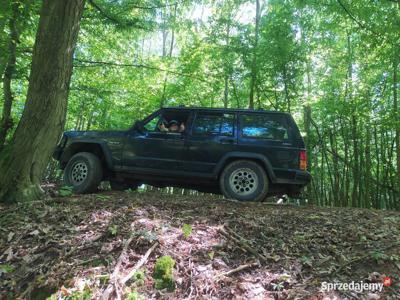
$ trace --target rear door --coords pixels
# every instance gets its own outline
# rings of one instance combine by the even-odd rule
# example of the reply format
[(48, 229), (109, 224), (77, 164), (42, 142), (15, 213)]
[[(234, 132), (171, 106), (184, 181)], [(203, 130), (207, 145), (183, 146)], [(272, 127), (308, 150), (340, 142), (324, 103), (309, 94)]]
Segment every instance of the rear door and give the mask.
[(292, 174), (289, 169), (298, 169), (298, 158), (299, 152), (298, 145), (293, 144), (293, 137), (294, 133), (291, 127), (291, 120), (289, 115), (281, 113), (273, 113), (243, 112), (239, 114), (239, 136), (238, 147), (239, 151), (259, 153), (267, 157), (273, 168), (276, 176), (279, 178), (286, 178)]
[(237, 143), (237, 139), (235, 127), (236, 125), (236, 113), (229, 113), (210, 111), (198, 111), (195, 114), (190, 130), (188, 130), (185, 144), (185, 148), (183, 160), (184, 168), (187, 171), (211, 175), (216, 165), (220, 160), (224, 154), (234, 150)]

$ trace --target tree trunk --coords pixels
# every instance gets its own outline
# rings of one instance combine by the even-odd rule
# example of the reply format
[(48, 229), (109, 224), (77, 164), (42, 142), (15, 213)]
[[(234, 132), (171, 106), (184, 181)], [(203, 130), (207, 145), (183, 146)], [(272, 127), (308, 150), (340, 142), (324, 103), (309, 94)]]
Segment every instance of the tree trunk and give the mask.
[(358, 131), (358, 122), (356, 117), (353, 113), (352, 119), (351, 126), (353, 145), (353, 180), (352, 201), (352, 206), (355, 207), (359, 207), (359, 184), (360, 180), (359, 171), (359, 154)]
[(72, 70), (72, 60), (78, 34), (80, 21), (83, 11), (85, 0), (44, 0), (41, 9), (39, 25), (34, 48), (26, 104), (20, 121), (10, 145), (4, 148), (0, 156), (0, 202), (6, 202), (27, 201), (39, 198), (43, 194), (39, 184), (41, 177), (46, 167), (55, 145), (64, 127), (66, 116), (67, 101)]
[(369, 123), (368, 123), (366, 127), (366, 132), (365, 153), (365, 177), (364, 181), (365, 187), (365, 199), (366, 207), (369, 208), (373, 207), (373, 204), (371, 200), (371, 181), (372, 173), (371, 168), (372, 170), (371, 149), (371, 133), (372, 129)]
[(12, 78), (15, 72), (16, 58), (16, 47), (19, 37), (17, 28), (16, 23), (18, 16), (18, 2), (12, 2), (12, 14), (9, 21), (10, 38), (9, 43), (9, 55), (7, 64), (5, 69), (3, 81), (3, 85), (4, 101), (3, 107), (2, 118), (0, 122), (0, 152), (3, 147), (5, 143), (8, 131), (13, 127), (13, 121), (11, 116), (11, 112), (13, 100), (13, 95), (11, 85)]
[[(398, 87), (398, 59), (396, 53), (395, 53), (393, 61), (393, 111), (395, 123), (395, 131), (396, 153), (396, 162), (397, 167), (396, 172), (397, 176), (397, 186), (400, 187), (400, 123), (399, 119), (398, 102), (398, 95), (397, 91)], [(400, 207), (400, 203), (396, 204)]]
[(380, 181), (380, 172), (381, 164), (379, 147), (378, 132), (377, 126), (378, 125), (374, 124), (374, 132), (373, 130), (374, 136), (375, 151), (376, 163), (376, 180), (377, 184), (376, 185), (374, 198), (373, 202), (374, 204), (374, 208), (378, 209), (381, 208), (381, 204), (380, 197), (381, 199), (380, 192), (380, 185), (378, 184)]
[(288, 82), (288, 78), (286, 64), (283, 67), (283, 81), (284, 85), (285, 99), (287, 111), (288, 112), (290, 113), (291, 111), (291, 102), (289, 93)]
[[(229, 84), (230, 70), (231, 66), (230, 65), (230, 61), (225, 61), (224, 70), (224, 98), (223, 102), (224, 104), (224, 108), (226, 108), (228, 107), (229, 97)], [(226, 29), (226, 38), (225, 36), (226, 47), (228, 48), (230, 44), (230, 14)]]
[[(161, 109), (164, 105), (166, 100), (166, 90), (168, 79), (168, 72), (165, 72), (164, 78), (163, 89), (161, 97), (160, 105)], [(171, 36), (171, 40), (169, 52), (168, 57), (171, 58), (172, 56), (175, 39), (175, 27), (173, 27), (172, 30)], [(174, 7), (174, 16), (173, 14), (174, 25), (172, 26), (175, 26), (175, 22), (177, 10), (177, 4), (175, 4)], [(163, 59), (165, 56), (163, 51), (163, 53)]]
[(255, 30), (255, 37), (253, 49), (251, 71), (250, 86), (249, 103), (249, 107), (250, 109), (254, 109), (254, 94), (255, 86), (257, 83), (257, 51), (259, 34), (260, 12), (260, 1), (256, 0), (256, 9)]

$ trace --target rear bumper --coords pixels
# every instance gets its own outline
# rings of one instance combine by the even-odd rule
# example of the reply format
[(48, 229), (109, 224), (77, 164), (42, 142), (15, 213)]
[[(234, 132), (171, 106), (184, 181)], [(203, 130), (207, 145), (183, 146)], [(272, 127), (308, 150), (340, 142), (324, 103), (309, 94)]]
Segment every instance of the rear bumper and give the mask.
[(295, 184), (296, 184), (300, 185), (305, 186), (310, 183), (312, 178), (311, 174), (307, 171), (296, 171), (295, 176)]
[(311, 175), (308, 171), (294, 170), (296, 169), (285, 170), (279, 169), (281, 170), (275, 170), (275, 173), (277, 177), (275, 182), (272, 183), (275, 183), (280, 184), (295, 185), (301, 187), (303, 187), (310, 183), (311, 179)]

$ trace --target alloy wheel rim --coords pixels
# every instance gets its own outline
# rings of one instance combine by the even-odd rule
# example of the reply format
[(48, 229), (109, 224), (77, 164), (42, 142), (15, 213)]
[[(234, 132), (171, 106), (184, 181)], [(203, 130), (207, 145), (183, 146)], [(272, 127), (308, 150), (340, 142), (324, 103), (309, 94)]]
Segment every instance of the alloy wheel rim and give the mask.
[(71, 181), (73, 185), (79, 185), (83, 183), (87, 177), (88, 175), (88, 168), (85, 162), (80, 161), (78, 162), (77, 162), (73, 165), (71, 173)]
[(229, 178), (229, 183), (232, 190), (237, 194), (242, 196), (246, 196), (251, 194), (254, 193), (257, 188), (258, 184), (258, 177), (254, 171), (248, 168), (242, 168), (236, 170), (232, 172)]

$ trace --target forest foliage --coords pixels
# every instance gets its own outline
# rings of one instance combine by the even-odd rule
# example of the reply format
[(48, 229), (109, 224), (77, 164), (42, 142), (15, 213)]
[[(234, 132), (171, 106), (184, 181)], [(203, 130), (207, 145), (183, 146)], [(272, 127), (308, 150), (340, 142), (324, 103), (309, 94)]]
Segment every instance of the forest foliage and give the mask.
[[(318, 205), (400, 209), (400, 121), (398, 108), (400, 36), (400, 2), (395, 0), (373, 1), (323, 0), (276, 0), (176, 1), (88, 0), (86, 4), (81, 23), (78, 42), (74, 56), (74, 67), (69, 96), (66, 130), (100, 130), (129, 128), (135, 120), (140, 119), (162, 106), (190, 105), (212, 107), (234, 107), (286, 111), (291, 113), (299, 124), (306, 142), (313, 181), (304, 193), (308, 201)], [(22, 1), (15, 0), (0, 2), (0, 74), (3, 86), (0, 92), (0, 146), (9, 142), (21, 116), (25, 105), (32, 54), (42, 1), (36, 0)], [(47, 180), (55, 174), (53, 162), (42, 179)]]

